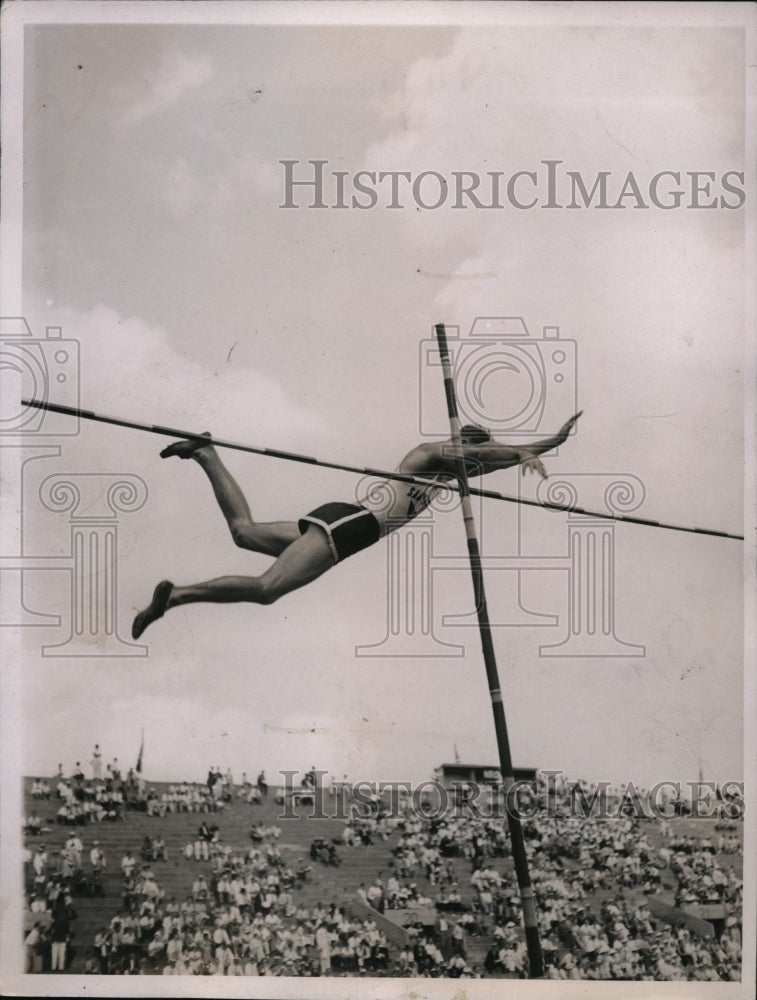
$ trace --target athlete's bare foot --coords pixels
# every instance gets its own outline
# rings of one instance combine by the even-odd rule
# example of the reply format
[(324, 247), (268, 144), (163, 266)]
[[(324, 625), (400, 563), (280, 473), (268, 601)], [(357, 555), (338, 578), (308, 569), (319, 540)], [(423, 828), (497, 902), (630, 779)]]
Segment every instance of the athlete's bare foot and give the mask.
[(137, 640), (149, 625), (164, 615), (174, 585), (169, 580), (163, 580), (156, 587), (150, 605), (135, 617), (132, 627), (132, 638)]
[[(205, 442), (195, 439), (177, 441), (168, 446), (160, 452), (160, 457), (165, 458), (176, 456), (185, 459), (190, 459), (198, 449), (205, 447), (211, 442)], [(211, 438), (210, 432), (204, 432), (201, 437)]]

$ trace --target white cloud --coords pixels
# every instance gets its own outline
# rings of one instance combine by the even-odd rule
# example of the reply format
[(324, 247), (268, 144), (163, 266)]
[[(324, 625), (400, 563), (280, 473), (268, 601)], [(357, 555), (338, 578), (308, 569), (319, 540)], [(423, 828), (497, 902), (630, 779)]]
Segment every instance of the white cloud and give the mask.
[[(289, 437), (302, 440), (321, 427), (318, 418), (289, 398), (278, 383), (247, 365), (236, 363), (233, 344), (219, 354), (218, 369), (209, 373), (207, 367), (176, 349), (164, 328), (149, 324), (137, 316), (124, 317), (103, 303), (84, 313), (61, 305), (55, 307), (55, 324), (63, 327), (64, 336), (79, 340), (81, 361), (80, 392), (83, 407), (143, 422), (160, 423), (189, 430), (212, 428), (214, 435), (239, 440), (241, 428), (255, 427), (255, 440), (281, 441), (281, 413), (287, 413), (286, 430)], [(34, 329), (41, 330), (51, 321), (49, 311), (27, 297), (24, 309)], [(145, 400), (149, 400), (150, 413), (144, 411)]]
[(168, 206), (174, 216), (180, 218), (190, 212), (197, 199), (200, 188), (199, 182), (197, 177), (184, 157), (180, 157), (165, 176), (165, 189)]
[(276, 204), (281, 191), (281, 175), (279, 165), (271, 160), (266, 160), (255, 152), (244, 156), (234, 156), (224, 161), (220, 168), (204, 175), (183, 156), (179, 157), (167, 168), (158, 162), (145, 165), (152, 177), (152, 190), (162, 192), (171, 215), (177, 220), (193, 223), (199, 213), (212, 224), (228, 226), (228, 220), (238, 218), (241, 210), (249, 205), (252, 198), (265, 198)]
[(120, 120), (121, 126), (129, 128), (158, 113), (167, 109), (178, 103), (181, 99), (207, 82), (213, 74), (214, 68), (212, 61), (207, 57), (191, 56), (177, 48), (165, 53), (162, 62), (153, 75), (139, 82), (138, 91), (132, 95), (130, 105)]
[(477, 29), (460, 31), (452, 48), (439, 59), (420, 58), (411, 67), (400, 88), (384, 104), (385, 118), (398, 124), (395, 133), (368, 149), (366, 161), (388, 168), (407, 169), (410, 165), (435, 169), (463, 169), (470, 166), (471, 149), (479, 159), (492, 157), (488, 170), (511, 162), (522, 168), (528, 158), (570, 153), (575, 159), (605, 157), (609, 170), (616, 161), (630, 167), (683, 155), (693, 162), (698, 153), (712, 154), (733, 140), (732, 119), (738, 118), (740, 93), (732, 46), (739, 44), (735, 34), (676, 30), (675, 37), (663, 30), (573, 30), (569, 37), (553, 30), (516, 28), (488, 40)]

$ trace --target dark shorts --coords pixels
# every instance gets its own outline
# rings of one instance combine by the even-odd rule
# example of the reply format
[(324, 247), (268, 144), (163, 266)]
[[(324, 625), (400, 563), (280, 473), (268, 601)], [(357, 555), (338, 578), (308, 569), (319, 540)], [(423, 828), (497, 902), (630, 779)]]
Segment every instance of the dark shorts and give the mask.
[(322, 505), (298, 521), (299, 530), (304, 534), (310, 524), (314, 524), (321, 528), (326, 534), (335, 563), (340, 561), (377, 542), (380, 537), (380, 526), (372, 512), (356, 504), (335, 502)]

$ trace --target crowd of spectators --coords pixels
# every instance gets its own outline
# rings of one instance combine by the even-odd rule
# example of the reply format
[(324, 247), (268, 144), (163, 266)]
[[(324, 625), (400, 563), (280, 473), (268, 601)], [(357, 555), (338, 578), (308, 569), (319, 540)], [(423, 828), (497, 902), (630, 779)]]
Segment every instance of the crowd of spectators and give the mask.
[[(60, 763), (54, 784), (43, 778), (34, 778), (30, 787), (31, 798), (41, 804), (53, 799), (57, 804), (55, 820), (58, 824), (69, 826), (85, 826), (107, 820), (121, 822), (127, 809), (143, 808), (146, 796), (146, 784), (141, 774), (131, 768), (123, 778), (116, 759), (103, 770), (99, 756), (92, 760), (92, 778), (86, 777), (79, 761), (66, 776)], [(25, 832), (33, 836), (45, 832), (45, 827), (37, 812), (31, 812), (24, 822)]]
[[(358, 974), (463, 977), (483, 975), (527, 976), (528, 964), (507, 826), (501, 817), (484, 817), (453, 805), (444, 813), (407, 800), (398, 812), (377, 801), (370, 815), (361, 809), (346, 819), (338, 839), (316, 838), (311, 845), (311, 860), (334, 866), (342, 861), (336, 847), (349, 851), (390, 847), (390, 869), (357, 890), (355, 898), (381, 915), (400, 911), (408, 942), (393, 962), (378, 919), (359, 919), (336, 905), (305, 907), (296, 897), (314, 870), (310, 866), (288, 867), (279, 849), (280, 826), (253, 823), (244, 848), (226, 843), (221, 835), (222, 816), (204, 815), (181, 853), (196, 869), (185, 900), (166, 899), (151, 866), (169, 859), (159, 826), (145, 836), (138, 859), (128, 850), (121, 859), (122, 909), (98, 935), (86, 970), (113, 974), (272, 975)], [(719, 862), (719, 857), (742, 851), (734, 822), (723, 824), (708, 838), (689, 820), (687, 828), (633, 814), (616, 816), (577, 815), (566, 785), (549, 791), (540, 781), (530, 799), (551, 808), (527, 809), (523, 825), (548, 979), (732, 981), (740, 977), (742, 885), (737, 864)], [(155, 818), (176, 812), (218, 814), (232, 801), (260, 802), (268, 790), (262, 771), (255, 785), (244, 778), (238, 793), (230, 774), (211, 768), (206, 783), (180, 783), (152, 791), (134, 771), (125, 778), (109, 764), (104, 777), (87, 780), (79, 770), (53, 786), (38, 778), (30, 786), (34, 803), (59, 799), (58, 822), (79, 827), (106, 818), (123, 819), (128, 808), (144, 809)], [(71, 960), (75, 895), (101, 895), (106, 860), (95, 839), (85, 848), (78, 829), (72, 831), (61, 849), (48, 854), (44, 843), (27, 852), (30, 924), (26, 939), (29, 971), (61, 971)], [(696, 918), (698, 907), (722, 908), (723, 920), (715, 935), (706, 936), (696, 921), (666, 921), (649, 909), (648, 897), (666, 890), (673, 904)], [(47, 830), (40, 816), (32, 810), (23, 822), (28, 836), (38, 838)], [(489, 942), (480, 965), (469, 958), (470, 937)], [(74, 820), (59, 819), (63, 808), (78, 810)]]
[(248, 780), (246, 773), (242, 773), (241, 783), (236, 787), (230, 768), (223, 772), (213, 765), (209, 770), (206, 782), (186, 782), (169, 784), (163, 792), (152, 789), (148, 790), (143, 806), (150, 815), (162, 817), (170, 813), (194, 812), (199, 813), (217, 813), (233, 802), (235, 797), (251, 804), (260, 804), (267, 795), (268, 788), (265, 778), (265, 774), (261, 771), (255, 784)]
[(722, 904), (730, 911), (735, 911), (741, 908), (742, 898), (742, 881), (731, 867), (725, 870), (718, 863), (713, 845), (698, 847), (689, 842), (674, 849), (670, 861), (670, 868), (677, 878), (678, 883), (675, 904), (684, 908), (689, 904), (697, 904), (708, 906)]
[(61, 848), (48, 849), (45, 843), (38, 843), (33, 850), (24, 848), (24, 878), (27, 912), (25, 931), (26, 970), (30, 972), (63, 972), (68, 968), (73, 957), (74, 925), (77, 915), (74, 905), (74, 895), (102, 895), (100, 875), (106, 861), (97, 841), (93, 841), (89, 857), (89, 870), (85, 870), (84, 845), (76, 832), (69, 835)]
[[(709, 838), (693, 834), (674, 838), (671, 824), (630, 815), (613, 818), (576, 814), (567, 786), (552, 793), (551, 809), (530, 810), (523, 824), (548, 979), (734, 980), (740, 977), (740, 928), (736, 914), (740, 912), (742, 883), (735, 869), (722, 870), (716, 858), (717, 846)], [(493, 940), (484, 963), (486, 973), (525, 976), (529, 965), (521, 931), (520, 900), (511, 862), (505, 823), (452, 809), (447, 814), (424, 817), (410, 808), (399, 822), (400, 837), (393, 851), (393, 873), (363, 894), (375, 909), (434, 906), (470, 934), (490, 933)], [(675, 906), (723, 904), (730, 915), (720, 936), (708, 937), (652, 916), (644, 900), (661, 888), (663, 873), (675, 889)], [(415, 961), (420, 975), (450, 975), (434, 950), (426, 948), (422, 962)], [(470, 866), (465, 904), (452, 858)], [(430, 886), (424, 894), (412, 880), (423, 874)], [(546, 789), (542, 784), (535, 792), (546, 802)], [(661, 846), (652, 843), (656, 827)], [(597, 905), (600, 896), (613, 896)]]
[(267, 798), (268, 792), (268, 786), (264, 771), (262, 769), (258, 774), (255, 784), (248, 779), (246, 772), (242, 773), (240, 784), (237, 794), (238, 798), (250, 804), (256, 805), (261, 804), (263, 800)]
[(30, 788), (30, 794), (33, 799), (38, 800), (49, 800), (52, 795), (52, 789), (50, 783), (45, 779), (41, 778), (37, 778), (32, 781)]
[(222, 790), (224, 785), (215, 782), (212, 786), (206, 784), (185, 782), (183, 783), (169, 784), (161, 794), (155, 789), (148, 789), (145, 801), (145, 809), (148, 815), (162, 817), (168, 814), (193, 812), (194, 813), (214, 813), (223, 811), (228, 801)]
[(123, 790), (111, 783), (109, 787), (104, 783), (99, 781), (88, 782), (87, 781), (68, 783), (62, 780), (58, 785), (57, 793), (61, 803), (57, 811), (56, 820), (59, 824), (74, 826), (85, 826), (89, 824), (106, 820), (113, 821), (120, 821), (124, 819), (125, 806)]
[(433, 927), (418, 920), (405, 923), (407, 942), (400, 952), (396, 969), (396, 975), (412, 977), (476, 978), (477, 974), (468, 962), (466, 936), (463, 923), (449, 921), (446, 916), (440, 915)]
[(124, 883), (122, 908), (96, 936), (87, 971), (106, 974), (223, 975), (324, 975), (333, 972), (376, 972), (388, 968), (389, 948), (373, 920), (357, 920), (335, 905), (306, 908), (294, 898), (312, 870), (307, 866), (294, 870), (285, 864), (277, 843), (281, 828), (255, 824), (251, 831), (252, 847), (237, 847), (225, 844), (215, 830), (208, 849), (209, 874), (198, 870), (190, 892), (181, 903), (175, 898), (166, 899), (149, 864), (141, 866), (128, 852), (121, 861)]
[(26, 931), (24, 941), (26, 956), (26, 972), (39, 973), (47, 971), (64, 973), (68, 968), (72, 957), (70, 947), (74, 936), (73, 923), (77, 917), (71, 894), (59, 883), (50, 882), (42, 894), (32, 893), (29, 904), (32, 920), (31, 927)]

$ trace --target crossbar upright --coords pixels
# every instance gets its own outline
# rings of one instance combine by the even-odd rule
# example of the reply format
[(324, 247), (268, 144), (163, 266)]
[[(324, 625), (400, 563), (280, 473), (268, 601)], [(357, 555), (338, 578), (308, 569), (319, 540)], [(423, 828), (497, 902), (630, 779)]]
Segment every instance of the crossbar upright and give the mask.
[(537, 922), (534, 891), (531, 883), (520, 816), (518, 810), (512, 757), (485, 593), (481, 556), (474, 522), (454, 385), (444, 324), (438, 324), (435, 328), (441, 360), (450, 425), (457, 480), (467, 541), (480, 635), (493, 713), (513, 858), (522, 906), (527, 949), (531, 978), (541, 978), (544, 974), (544, 966)]

